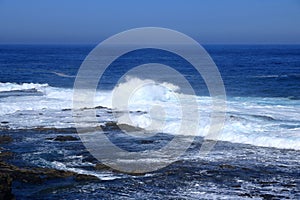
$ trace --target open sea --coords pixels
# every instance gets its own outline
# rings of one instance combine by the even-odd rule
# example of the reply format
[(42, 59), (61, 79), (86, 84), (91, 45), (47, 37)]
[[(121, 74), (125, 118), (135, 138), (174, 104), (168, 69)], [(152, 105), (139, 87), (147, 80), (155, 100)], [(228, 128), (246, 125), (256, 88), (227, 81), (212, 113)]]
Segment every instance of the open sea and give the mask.
[[(14, 142), (1, 146), (15, 153), (14, 158), (8, 162), (21, 167), (45, 167), (98, 176), (99, 181), (50, 180), (39, 184), (13, 182), (13, 192), (17, 199), (251, 199), (300, 199), (300, 45), (208, 45), (204, 47), (218, 67), (225, 86), (227, 97), (227, 107), (224, 127), (218, 138), (218, 142), (207, 156), (200, 156), (199, 152), (209, 121), (211, 100), (204, 81), (185, 60), (168, 52), (151, 49), (137, 50), (122, 56), (111, 64), (100, 80), (95, 102), (97, 120), (96, 124), (105, 126), (106, 122), (115, 122), (110, 100), (114, 88), (124, 73), (134, 67), (146, 63), (160, 63), (171, 66), (182, 74), (193, 86), (201, 115), (200, 131), (186, 152), (177, 161), (162, 169), (141, 175), (134, 175), (108, 170), (95, 169), (97, 161), (86, 149), (80, 140), (62, 142), (48, 139), (63, 135), (71, 135), (78, 138), (72, 114), (73, 85), (79, 68), (84, 59), (94, 47), (90, 45), (0, 45), (0, 134), (13, 136)], [(141, 140), (131, 140), (114, 129), (105, 129), (106, 133), (115, 144), (130, 151), (139, 151), (161, 147), (172, 138), (180, 120), (176, 114), (176, 108), (168, 105), (170, 98), (167, 90), (154, 84), (145, 91), (140, 91), (137, 98), (139, 104), (128, 108), (135, 126), (146, 128), (150, 121), (147, 106), (153, 102), (167, 107), (171, 117), (165, 120), (165, 128), (161, 134)], [(125, 89), (147, 80), (147, 73), (139, 77), (128, 76), (120, 85)], [(182, 94), (177, 86), (167, 82), (163, 83), (174, 87), (179, 95), (185, 95), (187, 99), (190, 94)], [(183, 140), (190, 137), (188, 130), (181, 136)], [(166, 80), (173, 79), (166, 74), (161, 74)]]

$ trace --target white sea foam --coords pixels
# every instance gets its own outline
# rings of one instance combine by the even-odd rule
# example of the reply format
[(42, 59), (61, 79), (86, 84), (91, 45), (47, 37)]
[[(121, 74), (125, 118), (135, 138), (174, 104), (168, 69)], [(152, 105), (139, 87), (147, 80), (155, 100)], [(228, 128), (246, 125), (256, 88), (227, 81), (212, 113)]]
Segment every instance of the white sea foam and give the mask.
[(73, 75), (69, 75), (59, 72), (57, 72), (53, 71), (52, 73), (58, 76), (68, 78), (74, 78), (77, 77)]
[[(300, 150), (300, 101), (281, 98), (235, 97), (227, 101), (227, 115), (224, 128), (218, 139), (231, 142), (251, 144), (259, 146), (294, 149)], [(59, 128), (74, 127), (71, 108), (72, 108), (73, 89), (51, 87), (46, 84), (22, 83), (24, 84), (8, 83), (0, 83), (0, 92), (18, 91), (34, 89), (41, 94), (27, 96), (17, 95), (7, 96), (0, 98), (0, 115), (1, 119), (0, 128), (5, 129), (9, 128), (14, 129), (29, 129), (37, 127), (55, 127)], [(146, 83), (147, 87), (143, 87), (135, 91), (128, 101), (128, 105), (123, 111), (129, 110), (134, 112), (129, 113), (131, 124), (150, 130), (154, 128), (150, 124), (163, 127), (161, 130), (166, 133), (177, 134), (182, 120), (180, 107), (182, 103), (188, 107), (191, 102), (191, 96), (179, 93), (180, 88), (167, 83), (160, 84), (150, 80), (128, 79), (126, 83), (119, 84), (119, 87), (125, 90), (138, 84)], [(210, 124), (211, 97), (196, 97), (199, 107), (200, 118), (199, 131), (199, 136), (205, 136)], [(99, 122), (86, 122), (87, 125), (96, 125), (103, 122), (116, 120), (120, 123), (128, 123), (128, 118), (124, 119), (121, 112), (114, 116), (109, 110), (99, 109)], [(113, 93), (112, 91), (97, 91), (95, 98), (95, 106), (102, 106), (110, 108), (116, 111), (111, 100)], [(189, 131), (187, 129), (184, 134), (189, 135)], [(185, 101), (179, 102), (178, 97)], [(191, 109), (190, 112), (196, 112)]]
[(42, 84), (26, 83), (21, 84), (11, 83), (1, 83), (0, 81), (0, 92), (6, 91), (10, 91), (23, 90), (35, 89), (39, 91), (43, 90), (44, 88), (48, 87), (48, 84)]

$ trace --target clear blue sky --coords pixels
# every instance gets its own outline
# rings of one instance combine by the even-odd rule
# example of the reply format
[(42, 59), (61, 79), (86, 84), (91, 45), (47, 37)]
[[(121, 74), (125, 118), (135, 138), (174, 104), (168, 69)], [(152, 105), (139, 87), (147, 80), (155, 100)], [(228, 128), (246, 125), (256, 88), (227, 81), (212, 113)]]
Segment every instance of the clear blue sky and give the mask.
[(166, 27), (180, 31), (192, 37), (203, 44), (228, 43), (256, 43), (279, 43), (300, 44), (300, 0), (189, 0), (96, 0), (0, 0), (0, 43), (90, 43), (95, 44), (112, 35), (131, 28), (150, 26)]

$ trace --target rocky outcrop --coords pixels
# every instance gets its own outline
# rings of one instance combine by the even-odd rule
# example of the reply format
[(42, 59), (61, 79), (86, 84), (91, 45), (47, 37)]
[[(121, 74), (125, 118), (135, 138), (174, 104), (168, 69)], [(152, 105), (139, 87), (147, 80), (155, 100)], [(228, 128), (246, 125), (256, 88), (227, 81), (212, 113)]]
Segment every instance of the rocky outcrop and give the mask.
[(79, 140), (79, 138), (72, 136), (66, 136), (60, 135), (54, 138), (45, 138), (48, 140), (61, 141), (59, 142), (70, 141), (75, 141)]
[[(120, 171), (116, 169), (112, 168), (109, 166), (102, 163), (97, 163), (94, 168), (95, 170), (100, 171), (109, 171), (119, 173), (125, 173), (124, 171)], [(144, 175), (147, 173), (135, 172), (137, 171), (134, 171), (130, 172), (126, 172), (126, 174), (136, 176)]]
[(106, 122), (104, 126), (101, 126), (102, 130), (106, 131), (109, 130), (124, 130), (129, 132), (142, 131), (143, 131), (143, 129), (138, 127), (133, 126), (126, 124), (118, 124), (115, 122)]
[[(37, 184), (42, 183), (47, 180), (52, 179), (74, 178), (75, 181), (93, 181), (99, 180), (96, 176), (80, 174), (73, 172), (54, 169), (38, 167), (30, 168), (21, 168), (17, 166), (10, 164), (6, 161), (10, 159), (14, 154), (0, 147), (0, 200), (5, 199), (9, 200), (14, 199), (14, 195), (12, 193), (12, 181), (18, 181), (26, 183), (30, 183)], [(78, 138), (71, 136), (59, 136), (54, 139), (59, 141), (63, 141), (78, 140)], [(8, 143), (14, 140), (10, 136), (4, 135), (0, 135), (0, 144)]]
[(46, 180), (58, 178), (63, 178), (74, 177), (75, 180), (99, 180), (97, 177), (89, 175), (78, 174), (74, 172), (59, 170), (48, 168), (43, 168), (39, 167), (33, 168), (20, 168), (14, 165), (9, 164), (2, 161), (0, 163), (0, 168), (1, 174), (5, 174), (10, 177), (13, 179), (11, 180), (16, 180), (27, 183), (41, 183)]
[(10, 200), (15, 199), (13, 194), (12, 193), (12, 186), (11, 188), (12, 183), (12, 179), (8, 174), (4, 173), (0, 173), (0, 199)]
[(0, 144), (2, 144), (9, 143), (13, 141), (12, 137), (11, 137), (7, 135), (0, 135)]

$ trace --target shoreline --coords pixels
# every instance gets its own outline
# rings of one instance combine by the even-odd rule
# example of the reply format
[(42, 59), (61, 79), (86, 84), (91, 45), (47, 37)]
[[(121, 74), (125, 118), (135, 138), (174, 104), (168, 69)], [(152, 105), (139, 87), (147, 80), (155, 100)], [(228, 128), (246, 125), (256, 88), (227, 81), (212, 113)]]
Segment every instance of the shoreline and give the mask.
[[(14, 153), (10, 151), (5, 150), (1, 149), (0, 156), (0, 199), (16, 199), (12, 191), (12, 183), (15, 181), (26, 183), (39, 184), (43, 183), (48, 180), (55, 179), (61, 179), (72, 178), (76, 181), (98, 181), (99, 179), (93, 175), (89, 175), (81, 174), (73, 172), (48, 168), (37, 167), (31, 168), (21, 168), (15, 165), (9, 163), (9, 160), (12, 159)], [(7, 135), (0, 135), (0, 145), (9, 143), (13, 142), (13, 138)], [(66, 138), (67, 140), (71, 138)], [(63, 140), (61, 141), (67, 141)]]
[[(42, 145), (49, 144), (48, 148), (58, 151), (71, 148), (79, 149), (80, 140), (74, 140), (73, 134), (69, 132), (62, 137), (62, 132), (51, 131), (51, 138), (48, 131), (27, 132), (17, 132), (0, 135), (0, 145), (6, 149), (1, 148), (0, 165), (1, 195), (6, 194), (10, 199), (17, 198), (29, 198), (34, 199), (42, 195), (43, 198), (56, 198), (61, 197), (68, 198), (75, 194), (79, 198), (86, 198), (89, 193), (92, 198), (101, 198), (120, 197), (121, 193), (128, 197), (136, 195), (135, 191), (142, 191), (142, 197), (151, 198), (147, 192), (150, 187), (154, 197), (159, 198), (165, 195), (170, 195), (170, 198), (194, 198), (198, 197), (207, 198), (217, 197), (219, 194), (240, 199), (247, 198), (261, 198), (266, 199), (291, 197), (296, 198), (300, 197), (300, 192), (297, 186), (300, 182), (297, 176), (298, 162), (294, 159), (300, 156), (299, 151), (270, 148), (262, 148), (249, 145), (220, 142), (216, 145), (210, 156), (206, 158), (200, 158), (194, 157), (201, 146), (201, 140), (194, 141), (190, 149), (183, 158), (160, 170), (150, 173), (134, 176), (115, 171), (101, 164), (96, 164), (97, 160), (87, 153), (82, 146), (80, 151), (71, 151), (68, 157), (48, 157), (52, 154), (46, 149), (38, 153), (38, 158), (46, 154), (49, 161), (59, 161), (63, 163), (78, 161), (74, 157), (82, 156), (77, 164), (94, 163), (92, 167), (78, 167), (78, 169), (89, 169), (90, 172), (101, 173), (109, 172), (111, 177), (120, 177), (104, 180), (100, 179), (92, 175), (84, 175), (74, 172), (45, 167), (38, 163), (29, 165), (30, 161), (25, 162), (24, 157), (13, 148), (24, 145), (23, 140), (28, 141), (39, 136), (39, 140), (33, 141), (35, 145)], [(30, 149), (23, 150), (26, 156)], [(105, 190), (96, 190), (92, 188), (100, 188), (105, 188)], [(153, 141), (143, 145), (152, 145)], [(111, 134), (118, 130), (110, 130)], [(82, 191), (81, 187), (88, 188)], [(74, 160), (69, 162), (71, 156)], [(22, 166), (15, 164), (20, 162)], [(29, 154), (34, 157), (34, 154)]]

